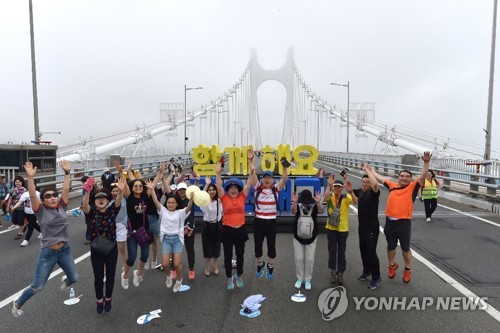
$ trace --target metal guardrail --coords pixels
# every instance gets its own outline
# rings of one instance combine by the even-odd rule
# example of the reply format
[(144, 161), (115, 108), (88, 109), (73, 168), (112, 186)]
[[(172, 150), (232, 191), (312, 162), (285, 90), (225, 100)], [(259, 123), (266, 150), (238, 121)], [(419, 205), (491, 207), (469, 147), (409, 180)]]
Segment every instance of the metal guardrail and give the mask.
[[(473, 197), (482, 196), (488, 200), (500, 202), (500, 176), (474, 173), (470, 172), (431, 167), (436, 172), (437, 178), (443, 180), (444, 190), (465, 193)], [(394, 157), (389, 161), (382, 161), (372, 160), (363, 156), (361, 158), (330, 153), (320, 153), (319, 160), (345, 167), (361, 170), (361, 163), (365, 161), (372, 165), (378, 173), (388, 177), (392, 177), (396, 178), (401, 170), (405, 169), (409, 170), (413, 173), (419, 175), (422, 167), (421, 159), (417, 158), (415, 160), (416, 164), (405, 164), (401, 163), (402, 156), (399, 156), (399, 164)], [(493, 167), (500, 168), (500, 164), (496, 163)], [(439, 164), (432, 161), (430, 162), (434, 164)]]

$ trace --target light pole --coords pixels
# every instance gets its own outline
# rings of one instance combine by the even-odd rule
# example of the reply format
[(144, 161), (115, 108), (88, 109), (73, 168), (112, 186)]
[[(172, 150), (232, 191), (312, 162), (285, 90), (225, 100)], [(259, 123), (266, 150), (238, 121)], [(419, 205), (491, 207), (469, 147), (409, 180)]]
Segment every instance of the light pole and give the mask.
[(495, 54), (496, 30), (497, 6), (497, 0), (494, 0), (494, 8), (492, 30), (491, 46), (490, 63), (489, 82), (488, 97), (487, 116), (487, 120), (485, 132), (485, 147), (484, 160), (490, 160), (491, 156), (491, 141), (492, 119), (493, 93), (494, 85)]
[(350, 90), (349, 81), (347, 81), (347, 84), (331, 83), (329, 84), (332, 85), (347, 87), (347, 133), (346, 148), (346, 152), (349, 152), (349, 129), (350, 125), (349, 120), (349, 104)]
[(40, 144), (39, 142), (41, 137), (41, 133), (39, 129), (38, 103), (37, 92), (36, 64), (35, 57), (35, 51), (34, 30), (33, 17), (32, 0), (29, 0), (29, 11), (30, 31), (31, 53), (32, 78), (33, 101), (34, 115), (34, 123), (35, 139), (34, 137), (35, 144)]
[(185, 84), (184, 87), (184, 154), (187, 154), (187, 139), (188, 141), (186, 129), (187, 121), (187, 112), (186, 103), (187, 91), (190, 90), (194, 90), (203, 89), (203, 87), (187, 87)]

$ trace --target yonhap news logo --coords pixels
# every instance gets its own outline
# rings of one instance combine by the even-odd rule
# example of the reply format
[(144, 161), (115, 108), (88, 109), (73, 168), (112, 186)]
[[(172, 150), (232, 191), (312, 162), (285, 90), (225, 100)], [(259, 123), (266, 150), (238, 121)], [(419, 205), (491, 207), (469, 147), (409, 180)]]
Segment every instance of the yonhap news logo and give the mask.
[[(361, 310), (370, 311), (423, 311), (430, 309), (441, 311), (455, 311), (459, 310), (468, 311), (483, 311), (488, 309), (487, 297), (468, 296), (424, 297), (400, 297), (396, 296), (386, 297), (382, 296), (378, 297), (364, 297), (352, 297), (355, 312)], [(333, 288), (328, 288), (321, 293), (318, 299), (318, 307), (324, 321), (330, 321), (343, 315), (347, 310), (349, 303), (346, 289), (341, 286)]]
[(326, 321), (330, 321), (343, 315), (347, 309), (348, 303), (347, 293), (345, 287), (340, 286), (333, 288), (329, 288), (323, 291), (320, 295), (318, 299), (318, 307), (322, 315), (322, 318)]

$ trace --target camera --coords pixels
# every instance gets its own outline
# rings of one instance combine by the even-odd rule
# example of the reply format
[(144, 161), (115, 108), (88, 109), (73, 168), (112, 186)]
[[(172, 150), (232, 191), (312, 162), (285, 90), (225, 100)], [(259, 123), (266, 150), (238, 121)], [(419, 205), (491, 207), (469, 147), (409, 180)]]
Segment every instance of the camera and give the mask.
[(348, 168), (344, 168), (340, 173), (340, 176), (343, 177), (349, 172), (349, 169)]

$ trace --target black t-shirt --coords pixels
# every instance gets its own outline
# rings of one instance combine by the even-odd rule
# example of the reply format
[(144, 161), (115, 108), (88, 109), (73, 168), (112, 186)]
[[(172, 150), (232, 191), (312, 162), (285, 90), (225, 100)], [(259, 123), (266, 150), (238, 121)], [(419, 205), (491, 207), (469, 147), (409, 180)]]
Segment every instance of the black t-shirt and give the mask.
[(301, 208), (297, 207), (297, 211), (295, 215), (295, 222), (293, 231), (294, 237), (298, 242), (304, 245), (307, 245), (313, 243), (316, 238), (318, 234), (317, 216), (318, 212), (318, 208), (316, 203), (311, 203), (310, 205), (306, 204), (301, 204), (306, 207), (313, 205), (311, 216), (314, 222), (313, 234), (311, 238), (309, 239), (303, 239), (298, 236), (297, 232), (297, 228), (298, 220), (300, 216), (300, 209)]
[[(194, 202), (191, 209), (191, 210), (185, 221), (185, 226), (186, 224), (189, 228), (194, 229), (195, 225), (194, 220), (194, 213), (195, 207)], [(187, 207), (189, 203), (189, 199), (187, 198), (182, 199), (181, 197), (181, 201), (183, 205), (183, 208)]]
[(358, 214), (359, 228), (364, 229), (379, 228), (378, 212), (379, 204), (380, 190), (375, 192), (371, 189), (365, 192), (364, 193), (361, 189), (357, 189), (353, 191), (358, 199)]
[(132, 230), (136, 230), (143, 226), (144, 226), (146, 230), (149, 230), (149, 225), (147, 213), (147, 204), (146, 204), (148, 200), (143, 198), (137, 198), (132, 194), (126, 199), (127, 205), (127, 211), (129, 223), (127, 223), (127, 228), (130, 229), (130, 225), (132, 226)]
[[(149, 198), (145, 199), (146, 209), (146, 214), (149, 215), (153, 215), (157, 217), (159, 216), (158, 211), (156, 207), (152, 198), (153, 197), (147, 197)], [(155, 190), (158, 200), (160, 200), (160, 199), (163, 194), (161, 190), (157, 189), (158, 190)]]

